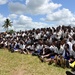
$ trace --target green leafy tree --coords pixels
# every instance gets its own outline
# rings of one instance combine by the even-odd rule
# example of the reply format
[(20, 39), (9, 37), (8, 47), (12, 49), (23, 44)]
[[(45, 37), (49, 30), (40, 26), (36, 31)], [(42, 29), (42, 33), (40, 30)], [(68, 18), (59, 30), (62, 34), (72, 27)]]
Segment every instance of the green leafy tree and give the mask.
[(11, 34), (15, 32), (14, 30), (9, 30), (10, 35)]
[(8, 19), (6, 19), (3, 26), (1, 27), (4, 27), (7, 32), (8, 32), (8, 27), (11, 27), (12, 26), (12, 22)]

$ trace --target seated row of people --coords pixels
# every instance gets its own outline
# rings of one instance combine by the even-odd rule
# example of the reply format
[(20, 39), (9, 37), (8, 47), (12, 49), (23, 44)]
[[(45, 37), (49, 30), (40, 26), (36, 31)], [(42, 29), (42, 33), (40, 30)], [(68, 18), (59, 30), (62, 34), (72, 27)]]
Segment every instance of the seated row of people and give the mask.
[[(75, 48), (73, 48), (75, 43), (75, 27), (72, 28), (71, 26), (58, 26), (57, 28), (51, 27), (53, 28), (48, 27), (50, 28), (33, 29), (34, 30), (24, 31), (16, 32), (12, 34), (5, 32), (7, 33), (0, 33), (0, 48), (6, 48), (13, 53), (13, 52), (17, 51), (21, 53), (22, 54), (32, 54), (34, 56), (36, 55), (37, 56), (42, 60), (40, 61), (49, 62), (49, 64), (50, 64), (54, 62), (55, 64), (64, 67), (62, 66), (66, 66), (68, 67), (69, 62), (73, 62), (72, 59), (75, 58), (75, 53), (74, 55), (75, 51), (74, 53)], [(68, 65), (65, 65), (66, 64)]]

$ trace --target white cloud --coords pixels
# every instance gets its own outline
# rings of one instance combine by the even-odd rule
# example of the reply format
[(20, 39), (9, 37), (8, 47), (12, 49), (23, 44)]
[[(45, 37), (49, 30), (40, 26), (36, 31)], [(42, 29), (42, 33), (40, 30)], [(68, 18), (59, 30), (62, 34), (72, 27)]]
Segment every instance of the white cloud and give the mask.
[(1, 14), (0, 15), (0, 31), (4, 31), (3, 27), (1, 26), (3, 25), (6, 18)]
[(9, 9), (10, 9), (12, 13), (20, 14), (24, 13), (37, 14), (46, 14), (62, 6), (61, 4), (54, 3), (49, 0), (26, 0), (26, 4), (22, 4), (18, 2), (13, 3), (15, 2), (10, 2), (9, 5)]
[(17, 23), (18, 24), (24, 25), (28, 23), (32, 22), (32, 18), (22, 15), (20, 15), (18, 20)]
[(5, 19), (6, 19), (1, 13), (0, 16), (0, 25), (2, 25), (3, 24)]
[(45, 21), (45, 18), (40, 18), (41, 21)]
[(50, 13), (46, 15), (46, 18), (42, 18), (43, 20), (50, 21), (50, 22), (53, 21), (57, 22), (59, 24), (70, 24), (75, 22), (75, 18), (74, 14), (68, 9), (64, 8), (55, 12)]
[(9, 4), (9, 8), (12, 13), (21, 14), (25, 12), (25, 5), (18, 2), (13, 3), (15, 2), (10, 2)]
[(56, 11), (57, 12), (53, 12), (49, 14), (47, 14), (46, 18), (48, 19), (46, 20), (54, 21), (58, 21), (64, 19), (73, 17), (73, 13), (72, 15), (71, 11), (69, 11), (69, 10), (64, 8), (64, 9)]
[(26, 6), (29, 2), (29, 0), (26, 0), (26, 4), (25, 2)]
[(10, 14), (8, 17), (12, 19), (18, 18), (17, 17), (17, 15), (15, 14)]
[[(19, 2), (20, 0), (18, 2), (15, 0), (11, 0), (11, 3), (10, 1), (8, 5), (9, 7), (9, 8), (12, 13), (13, 14), (9, 14), (8, 17), (9, 18), (11, 19), (9, 20), (13, 20), (13, 27), (11, 27), (15, 29), (13, 30), (23, 30), (35, 28), (40, 28), (49, 27), (51, 24), (52, 23), (56, 24), (54, 25), (59, 24), (57, 25), (61, 24), (65, 24), (63, 25), (68, 24), (72, 24), (74, 27), (75, 23), (75, 16), (70, 10), (65, 8), (61, 9), (60, 7), (63, 5), (55, 3), (54, 3), (50, 0), (26, 0), (25, 4)], [(33, 17), (34, 13), (36, 18), (37, 15), (41, 16), (39, 15), (42, 15), (40, 20), (45, 21), (43, 22), (48, 21), (49, 21), (50, 25), (46, 24), (47, 22), (46, 23), (38, 22), (33, 22), (36, 20), (32, 21), (34, 20), (32, 19), (34, 16)], [(3, 24), (5, 19), (7, 18), (5, 17), (4, 16), (0, 14), (0, 25), (1, 25)], [(4, 4), (7, 3), (8, 0), (2, 0), (4, 1), (0, 0), (0, 4)], [(25, 14), (30, 14), (28, 15), (33, 14), (31, 15), (32, 17), (32, 18), (27, 16), (23, 15)], [(0, 26), (1, 29), (3, 27), (1, 26)], [(20, 14), (24, 14), (22, 15)]]
[(0, 5), (5, 4), (9, 1), (7, 0), (0, 0)]
[(61, 7), (61, 4), (54, 3), (49, 0), (29, 0), (28, 4), (27, 4), (26, 8), (28, 11), (29, 12), (33, 14), (45, 14), (49, 13), (58, 8)]
[(13, 21), (13, 24), (16, 31), (20, 30), (24, 30), (36, 28), (40, 28), (49, 27), (49, 25), (45, 23), (39, 22), (33, 22), (32, 18), (27, 16), (21, 15), (20, 16), (18, 19)]

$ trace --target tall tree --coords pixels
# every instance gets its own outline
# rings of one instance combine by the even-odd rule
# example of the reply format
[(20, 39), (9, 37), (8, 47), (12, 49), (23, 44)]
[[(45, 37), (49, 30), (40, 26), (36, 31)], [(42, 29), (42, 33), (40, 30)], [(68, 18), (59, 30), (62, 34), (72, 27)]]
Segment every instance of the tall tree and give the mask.
[(6, 19), (3, 26), (1, 27), (4, 27), (8, 33), (8, 27), (12, 26), (12, 22), (8, 19)]

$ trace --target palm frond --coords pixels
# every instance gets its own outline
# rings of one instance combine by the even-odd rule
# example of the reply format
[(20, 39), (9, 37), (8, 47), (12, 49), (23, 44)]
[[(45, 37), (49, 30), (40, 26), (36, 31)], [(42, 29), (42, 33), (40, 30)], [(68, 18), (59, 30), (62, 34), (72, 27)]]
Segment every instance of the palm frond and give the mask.
[(1, 26), (8, 30), (8, 27), (11, 26), (12, 26), (12, 22), (8, 19), (7, 18), (4, 22), (4, 24), (5, 25)]

